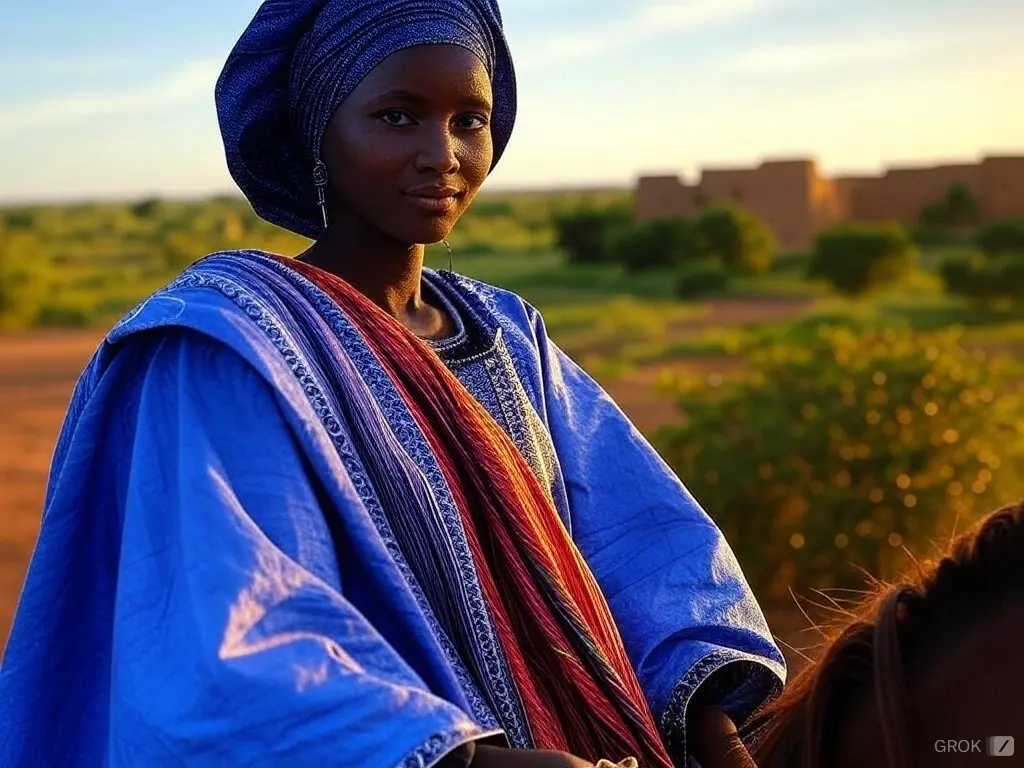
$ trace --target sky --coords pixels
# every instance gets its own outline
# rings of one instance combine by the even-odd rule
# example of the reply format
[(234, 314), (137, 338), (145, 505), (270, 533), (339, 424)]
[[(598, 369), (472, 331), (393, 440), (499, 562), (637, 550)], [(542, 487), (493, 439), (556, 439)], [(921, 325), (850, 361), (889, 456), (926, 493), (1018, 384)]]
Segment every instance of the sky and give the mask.
[[(628, 0), (499, 0), (519, 82), (519, 116), (509, 148), (488, 183), (489, 189), (630, 185), (642, 173), (679, 173), (692, 182), (701, 167), (746, 166), (768, 158), (813, 157), (826, 173), (877, 172), (886, 166), (976, 161), (986, 154), (1024, 154), (1024, 2), (1017, 0)], [(196, 195), (235, 191), (225, 165), (213, 103), (213, 86), (226, 55), (259, 4), (251, 0), (91, 0), (10, 3), (0, 27), (0, 202)]]

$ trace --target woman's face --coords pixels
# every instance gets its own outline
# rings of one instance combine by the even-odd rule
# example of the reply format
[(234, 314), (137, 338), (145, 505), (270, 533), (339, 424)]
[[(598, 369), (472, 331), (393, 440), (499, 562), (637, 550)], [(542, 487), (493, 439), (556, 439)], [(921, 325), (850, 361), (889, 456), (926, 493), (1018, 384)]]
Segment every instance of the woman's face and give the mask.
[(369, 226), (403, 244), (430, 244), (444, 239), (474, 197), (490, 170), (494, 150), (489, 125), (493, 97), (487, 71), (478, 57), (459, 46), (427, 44), (393, 54), (370, 73), (335, 112), (327, 128), (321, 151), (329, 176), (328, 208), (331, 226)]

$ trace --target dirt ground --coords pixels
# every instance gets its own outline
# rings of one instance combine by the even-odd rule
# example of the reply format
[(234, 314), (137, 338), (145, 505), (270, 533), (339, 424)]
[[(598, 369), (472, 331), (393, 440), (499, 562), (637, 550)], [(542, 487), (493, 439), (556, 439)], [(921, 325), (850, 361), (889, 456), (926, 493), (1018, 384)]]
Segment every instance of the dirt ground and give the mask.
[[(76, 381), (102, 337), (96, 332), (62, 332), (0, 336), (0, 519), (4, 523), (0, 528), (0, 638), (6, 639), (37, 533), (52, 450)], [(612, 395), (643, 431), (651, 429), (674, 417), (673, 405), (656, 394), (654, 385), (664, 365), (636, 371), (609, 386)], [(801, 309), (797, 303), (775, 302), (750, 302), (741, 307), (738, 302), (723, 302), (699, 320), (701, 327), (708, 323), (724, 325), (776, 320), (793, 314)], [(726, 371), (733, 361), (710, 358), (686, 361), (687, 367), (708, 373)], [(770, 616), (780, 635), (792, 638), (800, 630), (792, 615)]]
[(37, 533), (51, 455), (75, 382), (99, 341), (99, 333), (36, 334), (0, 337), (0, 520), (4, 521), (0, 528), (0, 636), (6, 639), (26, 568)]

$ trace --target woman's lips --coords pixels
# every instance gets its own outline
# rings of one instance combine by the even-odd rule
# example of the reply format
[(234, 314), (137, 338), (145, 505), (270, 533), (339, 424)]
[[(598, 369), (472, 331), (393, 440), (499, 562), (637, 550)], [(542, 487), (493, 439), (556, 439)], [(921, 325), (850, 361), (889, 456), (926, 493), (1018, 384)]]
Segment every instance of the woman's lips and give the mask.
[(434, 190), (421, 192), (410, 192), (405, 194), (422, 211), (438, 215), (442, 215), (450, 212), (456, 207), (458, 199), (461, 193), (453, 190)]

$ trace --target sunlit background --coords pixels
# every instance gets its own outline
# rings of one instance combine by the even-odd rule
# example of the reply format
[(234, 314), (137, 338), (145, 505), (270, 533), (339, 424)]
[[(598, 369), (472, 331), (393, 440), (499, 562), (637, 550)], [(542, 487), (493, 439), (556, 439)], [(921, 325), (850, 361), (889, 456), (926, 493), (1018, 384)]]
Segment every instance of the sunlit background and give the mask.
[[(678, 0), (674, 2), (621, 2), (617, 0), (507, 0), (502, 6), (520, 80), (521, 112), (511, 147), (491, 183), (494, 188), (630, 183), (637, 173), (753, 162), (767, 155), (815, 156), (827, 171), (876, 170), (887, 164), (976, 159), (979, 154), (1019, 149), (1024, 132), (1020, 74), (1024, 69), (1024, 5), (1014, 0), (861, 0)], [(212, 87), (224, 58), (258, 4), (241, 0), (179, 0), (175, 3), (59, 0), (48, 3), (13, 3), (5, 9), (0, 40), (0, 199), (13, 201), (149, 194), (202, 194), (230, 190), (213, 110)]]

